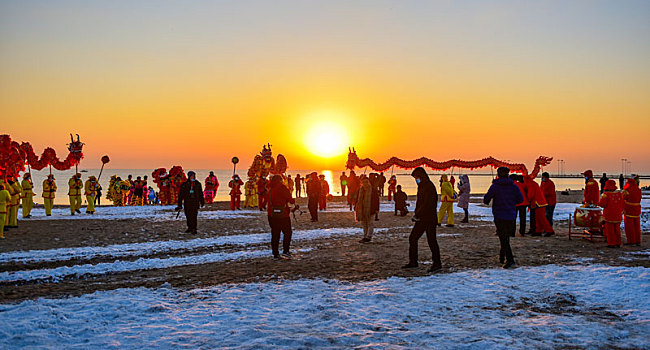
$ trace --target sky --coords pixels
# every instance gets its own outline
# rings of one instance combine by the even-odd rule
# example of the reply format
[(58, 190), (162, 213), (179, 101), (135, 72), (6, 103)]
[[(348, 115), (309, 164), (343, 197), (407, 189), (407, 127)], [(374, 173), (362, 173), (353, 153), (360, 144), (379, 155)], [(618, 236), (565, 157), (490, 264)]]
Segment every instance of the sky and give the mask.
[(567, 173), (591, 168), (597, 171), (621, 172), (621, 158), (629, 159), (632, 172), (650, 172), (650, 1), (118, 1), (106, 1), (0, 1), (0, 132), (31, 143), (38, 154), (49, 145), (64, 155), (69, 133), (80, 134), (85, 146), (82, 167), (99, 168), (101, 155), (110, 155), (113, 168), (154, 168), (181, 165), (185, 168), (230, 168), (232, 156), (238, 156), (246, 167), (266, 142), (287, 157), (290, 169), (344, 168), (347, 146), (354, 146), (360, 156), (382, 161), (391, 157), (471, 160), (490, 156), (531, 165), (540, 154), (564, 160)]

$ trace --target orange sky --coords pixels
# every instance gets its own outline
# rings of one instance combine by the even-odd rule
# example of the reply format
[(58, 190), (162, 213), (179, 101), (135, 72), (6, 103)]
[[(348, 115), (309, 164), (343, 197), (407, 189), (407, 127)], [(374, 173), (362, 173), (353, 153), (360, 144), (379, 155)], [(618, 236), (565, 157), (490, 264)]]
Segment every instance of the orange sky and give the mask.
[(230, 4), (181, 3), (73, 2), (0, 4), (0, 131), (19, 141), (30, 141), (39, 154), (48, 145), (63, 153), (70, 132), (79, 133), (86, 144), (83, 167), (99, 167), (101, 154), (111, 155), (113, 168), (150, 168), (180, 164), (187, 168), (228, 168), (234, 154), (247, 166), (264, 143), (272, 143), (275, 152), (287, 155), (291, 169), (343, 168), (346, 154), (326, 160), (307, 152), (304, 134), (325, 119), (344, 128), (360, 156), (382, 161), (393, 155), (408, 159), (425, 156), (439, 160), (481, 158), (489, 155), (531, 165), (539, 154), (566, 160), (567, 171), (584, 170), (620, 172), (622, 156), (632, 161), (632, 171), (650, 172), (650, 41), (650, 7), (648, 2), (601, 2), (577, 3), (440, 2), (376, 3), (371, 7), (340, 2), (293, 2)]

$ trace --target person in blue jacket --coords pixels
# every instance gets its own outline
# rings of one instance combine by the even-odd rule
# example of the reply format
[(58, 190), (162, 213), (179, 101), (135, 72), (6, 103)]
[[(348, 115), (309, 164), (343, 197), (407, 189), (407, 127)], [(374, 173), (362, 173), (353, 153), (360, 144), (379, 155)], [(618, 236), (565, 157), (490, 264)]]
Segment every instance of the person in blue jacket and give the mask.
[(492, 201), (492, 210), (495, 224), (500, 242), (500, 262), (504, 263), (503, 268), (511, 268), (516, 266), (509, 240), (514, 234), (516, 230), (516, 216), (517, 212), (516, 205), (524, 200), (520, 190), (508, 176), (510, 170), (506, 167), (499, 167), (497, 171), (498, 178), (494, 180), (488, 191), (485, 195), (483, 201), (487, 206)]

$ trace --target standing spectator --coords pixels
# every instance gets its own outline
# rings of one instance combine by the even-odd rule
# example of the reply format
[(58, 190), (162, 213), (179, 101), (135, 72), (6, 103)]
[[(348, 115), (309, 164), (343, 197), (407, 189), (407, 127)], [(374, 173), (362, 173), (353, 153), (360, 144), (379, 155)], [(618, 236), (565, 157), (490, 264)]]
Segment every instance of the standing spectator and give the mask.
[(326, 210), (327, 204), (327, 199), (330, 190), (328, 182), (326, 180), (324, 175), (320, 175), (319, 178), (320, 183), (321, 187), (319, 198), (319, 210)]
[(433, 263), (428, 272), (434, 272), (442, 269), (439, 246), (436, 238), (437, 210), (437, 202), (438, 196), (435, 186), (431, 181), (424, 168), (420, 167), (413, 170), (411, 175), (415, 180), (418, 186), (415, 212), (412, 219), (415, 223), (413, 228), (409, 237), (409, 263), (401, 268), (418, 268), (418, 241), (426, 230), (428, 244), (432, 254)]
[(468, 223), (468, 209), (469, 205), (470, 195), (471, 188), (469, 180), (468, 175), (461, 175), (460, 180), (458, 184), (458, 207), (463, 209), (464, 213), (464, 217), (461, 223)]
[(270, 182), (269, 188), (268, 219), (271, 230), (271, 242), (272, 252), (274, 259), (280, 259), (279, 248), (280, 234), (283, 233), (283, 251), (282, 255), (286, 257), (290, 257), (290, 247), (292, 235), (292, 231), (290, 215), (288, 204), (295, 204), (295, 199), (293, 199), (290, 191), (282, 184), (282, 176), (278, 175), (273, 175)]
[(625, 178), (623, 174), (620, 174), (619, 177), (619, 188), (623, 189), (623, 188), (625, 184)]
[(361, 183), (361, 187), (359, 191), (358, 199), (355, 208), (355, 217), (356, 221), (361, 222), (363, 227), (364, 237), (358, 242), (363, 243), (367, 243), (371, 241), (373, 232), (373, 222), (372, 218), (375, 212), (379, 210), (379, 195), (377, 189), (372, 187), (370, 181), (367, 179), (363, 179)]
[(205, 203), (204, 200), (204, 196), (201, 183), (197, 181), (195, 172), (191, 171), (187, 172), (188, 178), (180, 187), (178, 199), (177, 211), (183, 209), (185, 214), (188, 228), (185, 232), (195, 234), (197, 233), (197, 216), (199, 207), (203, 207)]
[(525, 187), (526, 200), (529, 204), (528, 208), (530, 212), (530, 219), (529, 217), (530, 224), (530, 228), (527, 234), (531, 235), (535, 235), (537, 225), (536, 224), (536, 212), (535, 214), (536, 207), (533, 205), (535, 197), (536, 191), (539, 186), (530, 176), (526, 175), (522, 175)]
[(550, 175), (548, 172), (544, 172), (542, 175), (541, 189), (544, 196), (548, 205), (546, 207), (546, 217), (551, 227), (553, 226), (553, 216), (557, 201), (556, 195), (556, 191), (554, 182), (550, 179)]
[(98, 181), (97, 183), (96, 190), (95, 204), (96, 206), (100, 206), (100, 199), (102, 195), (102, 188)]
[(454, 225), (453, 203), (455, 200), (455, 192), (451, 183), (447, 180), (447, 175), (443, 174), (440, 179), (441, 187), (441, 204), (440, 208), (438, 212), (438, 226), (440, 226), (444, 218), (445, 212), (447, 215), (447, 227), (453, 227)]
[(525, 236), (526, 232), (526, 219), (527, 209), (530, 203), (527, 199), (527, 190), (524, 184), (524, 180), (522, 175), (512, 174), (508, 177), (510, 177), (519, 189), (523, 197), (523, 202), (517, 203), (516, 208), (519, 218), (520, 222), (519, 231), (520, 236)]
[(157, 195), (153, 188), (150, 186), (149, 185), (148, 199), (150, 204), (158, 204)]
[(392, 200), (392, 196), (396, 195), (395, 194), (397, 183), (396, 176), (394, 175), (392, 175), (388, 181), (388, 201), (390, 201)]
[(348, 179), (344, 171), (342, 173), (340, 176), (341, 193), (342, 197), (344, 197), (346, 196), (346, 192), (347, 182)]
[(603, 173), (603, 174), (599, 181), (600, 183), (600, 194), (602, 194), (604, 190), (604, 187), (606, 183), (609, 179), (606, 173)]
[(402, 189), (401, 185), (397, 185), (396, 187), (396, 191), (394, 196), (395, 214), (396, 215), (398, 215), (398, 211), (400, 212), (400, 216), (404, 216), (408, 213), (407, 204), (408, 197), (406, 193), (402, 191)]
[(499, 257), (500, 263), (504, 263), (503, 268), (510, 268), (516, 265), (510, 243), (510, 238), (516, 230), (516, 204), (523, 202), (523, 197), (520, 190), (508, 176), (509, 170), (507, 167), (499, 167), (497, 171), (498, 177), (492, 184), (484, 197), (484, 203), (488, 205), (493, 200), (492, 209), (495, 224), (500, 243), (500, 250)]
[(287, 187), (291, 195), (293, 196), (294, 188), (295, 183), (291, 177), (291, 175), (287, 175)]
[(300, 198), (301, 197), (301, 193), (302, 185), (303, 180), (299, 173), (298, 175), (297, 173), (294, 183), (295, 183), (296, 198)]
[(379, 192), (380, 196), (384, 196), (384, 190), (387, 180), (383, 172), (380, 172), (378, 180), (379, 186)]
[(149, 190), (148, 181), (148, 176), (146, 175), (144, 175), (143, 180), (143, 203), (144, 205), (148, 205), (148, 194)]
[(318, 209), (319, 201), (320, 197), (321, 185), (316, 172), (311, 173), (309, 178), (306, 182), (306, 189), (308, 200), (308, 207), (311, 217), (311, 222), (318, 222)]
[(352, 210), (356, 204), (357, 197), (360, 186), (360, 180), (352, 169), (348, 178), (348, 191), (347, 202), (349, 206), (350, 210)]

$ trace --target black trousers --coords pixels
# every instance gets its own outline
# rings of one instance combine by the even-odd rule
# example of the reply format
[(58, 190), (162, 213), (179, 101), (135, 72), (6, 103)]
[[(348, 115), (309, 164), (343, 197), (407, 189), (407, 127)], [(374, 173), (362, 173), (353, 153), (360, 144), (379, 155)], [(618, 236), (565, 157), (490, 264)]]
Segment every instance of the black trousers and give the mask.
[(289, 253), (292, 235), (291, 219), (289, 217), (283, 218), (274, 218), (268, 217), (269, 224), (271, 228), (271, 242), (272, 252), (274, 256), (279, 255), (279, 244), (281, 232), (283, 235), (283, 253)]
[(198, 207), (191, 207), (185, 206), (184, 211), (186, 218), (188, 229), (192, 231), (196, 231), (197, 229), (197, 223)]
[(318, 219), (318, 204), (319, 199), (318, 196), (310, 196), (308, 199), (308, 209), (310, 213), (312, 222), (313, 221), (317, 221)]
[(398, 215), (398, 211), (400, 214), (400, 216), (406, 216), (408, 212), (408, 210), (406, 206), (399, 207), (399, 209), (396, 205), (395, 210), (395, 215)]
[(552, 228), (553, 224), (553, 216), (555, 208), (556, 205), (547, 205), (546, 208), (546, 216), (548, 221)]
[(529, 206), (530, 212), (530, 228), (529, 232), (533, 234), (536, 230), (536, 226), (535, 211), (536, 209), (531, 206)]
[(505, 259), (506, 262), (514, 261), (513, 253), (510, 244), (510, 238), (516, 231), (516, 220), (506, 220), (494, 219), (495, 224), (500, 243), (500, 251), (499, 255), (501, 260)]
[(432, 254), (433, 266), (442, 266), (441, 262), (439, 246), (436, 237), (436, 221), (417, 221), (414, 226), (409, 237), (409, 264), (418, 264), (418, 241), (426, 231), (427, 241)]
[(528, 206), (522, 205), (516, 207), (518, 213), (520, 224), (519, 232), (521, 236), (522, 235), (526, 233), (526, 213)]

